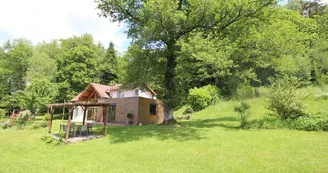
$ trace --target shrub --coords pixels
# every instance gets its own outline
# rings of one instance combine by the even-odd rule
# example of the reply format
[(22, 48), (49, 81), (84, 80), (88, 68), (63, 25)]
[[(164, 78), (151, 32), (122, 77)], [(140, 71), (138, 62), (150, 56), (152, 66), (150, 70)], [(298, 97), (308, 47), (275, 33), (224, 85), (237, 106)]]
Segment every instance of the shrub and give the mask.
[(276, 115), (285, 120), (291, 118), (295, 118), (303, 115), (306, 113), (304, 112), (305, 106), (303, 100), (305, 99), (306, 95), (305, 93), (302, 93), (296, 89), (299, 85), (298, 81), (296, 80), (297, 79), (284, 77), (277, 80), (272, 83), (271, 91), (268, 97), (268, 102), (269, 104), (267, 108), (272, 111), (276, 113)]
[(20, 112), (18, 118), (19, 119), (22, 121), (27, 121), (31, 119), (32, 115), (31, 111), (27, 110)]
[(34, 122), (31, 127), (31, 129), (35, 129), (44, 128), (49, 126), (49, 122), (45, 121), (41, 121), (43, 122)]
[(250, 113), (249, 111), (250, 107), (246, 102), (241, 102), (240, 104), (235, 106), (234, 109), (234, 111), (238, 113), (239, 120), (241, 124), (240, 126), (241, 128), (245, 128), (246, 126), (248, 117)]
[(47, 143), (51, 143), (53, 140), (53, 138), (49, 135), (45, 135), (41, 137), (41, 140)]
[(301, 117), (295, 120), (292, 125), (291, 128), (294, 128), (298, 130), (313, 131), (318, 131), (322, 130), (324, 131), (328, 131), (328, 115), (323, 114), (320, 114), (316, 115), (309, 116), (303, 117)]
[(49, 126), (49, 122), (45, 121), (43, 121), (40, 123), (40, 127), (43, 128), (48, 127)]
[(240, 99), (245, 99), (254, 98), (255, 93), (254, 93), (253, 89), (249, 84), (245, 83), (243, 84), (238, 87), (236, 93), (237, 91), (237, 98)]
[(45, 121), (49, 121), (50, 119), (50, 115), (51, 114), (47, 113), (43, 116), (43, 120)]
[(209, 85), (199, 88), (194, 88), (189, 90), (188, 103), (191, 107), (193, 111), (199, 111), (209, 106), (209, 105), (213, 105), (219, 102), (219, 91), (216, 87), (211, 85)]
[(6, 118), (6, 110), (2, 109), (0, 109), (0, 119), (2, 119)]
[(3, 129), (11, 128), (12, 126), (12, 124), (4, 124), (1, 126), (2, 128)]
[(41, 128), (40, 124), (32, 124), (31, 129), (37, 129)]

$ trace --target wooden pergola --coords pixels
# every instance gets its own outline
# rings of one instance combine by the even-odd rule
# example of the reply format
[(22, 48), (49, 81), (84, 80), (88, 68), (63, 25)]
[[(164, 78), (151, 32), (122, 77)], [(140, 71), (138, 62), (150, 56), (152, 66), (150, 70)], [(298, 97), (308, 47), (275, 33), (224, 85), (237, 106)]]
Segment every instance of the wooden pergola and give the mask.
[[(81, 106), (84, 112), (83, 117), (83, 125), (85, 125), (86, 112), (88, 107), (103, 107), (103, 112), (104, 130), (104, 135), (106, 135), (107, 131), (107, 115), (109, 107), (112, 104), (110, 103), (57, 103), (55, 104), (49, 104), (47, 105), (49, 114), (50, 114), (49, 126), (49, 130), (48, 131), (50, 135), (52, 131), (52, 125), (54, 110), (59, 108), (63, 108), (62, 120), (63, 119), (64, 121), (65, 109), (66, 108), (70, 109), (69, 110), (68, 114), (67, 129), (70, 129), (71, 124), (71, 120), (73, 113), (73, 111), (76, 107)], [(65, 138), (65, 140), (68, 140), (69, 134), (70, 133), (66, 133)]]

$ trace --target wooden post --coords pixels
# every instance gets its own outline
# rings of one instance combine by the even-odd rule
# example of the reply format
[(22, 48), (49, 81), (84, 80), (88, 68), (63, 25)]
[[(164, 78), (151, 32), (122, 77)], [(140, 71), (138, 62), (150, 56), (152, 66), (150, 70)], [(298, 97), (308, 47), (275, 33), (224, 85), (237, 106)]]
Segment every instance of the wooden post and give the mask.
[[(85, 125), (85, 121), (87, 108), (86, 105), (83, 110), (84, 110), (83, 119), (83, 125)], [(83, 108), (82, 105), (81, 107)]]
[(71, 117), (72, 112), (72, 108), (69, 108), (68, 118), (67, 127), (66, 131), (65, 140), (68, 140), (70, 131)]
[(62, 117), (62, 122), (64, 120), (65, 110), (65, 106), (66, 100), (64, 100), (64, 103)]
[(104, 135), (108, 134), (107, 133), (107, 118), (108, 110), (108, 106), (103, 106), (103, 113), (104, 127)]
[(48, 133), (51, 134), (52, 129), (52, 125), (54, 110), (52, 106), (50, 109), (50, 112), (48, 108), (48, 113), (50, 113), (49, 127)]

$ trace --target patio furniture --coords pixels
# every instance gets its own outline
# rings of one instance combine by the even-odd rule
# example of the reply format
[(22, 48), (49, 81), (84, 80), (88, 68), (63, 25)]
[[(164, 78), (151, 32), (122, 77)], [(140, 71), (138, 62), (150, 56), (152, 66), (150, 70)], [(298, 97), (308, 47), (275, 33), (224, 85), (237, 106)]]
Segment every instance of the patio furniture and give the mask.
[(87, 137), (88, 135), (88, 126), (86, 125), (82, 125), (80, 130), (80, 134), (82, 137), (82, 134), (86, 134)]
[[(69, 130), (68, 129), (69, 136), (75, 136), (75, 129), (74, 131), (75, 127), (75, 123), (72, 123)], [(64, 132), (65, 136), (67, 132), (67, 125), (65, 124), (60, 124), (60, 129)]]
[(74, 137), (75, 137), (80, 134), (81, 128), (82, 125), (75, 125), (74, 128)]
[(88, 123), (87, 125), (88, 133), (92, 134), (92, 133), (93, 124), (92, 123)]

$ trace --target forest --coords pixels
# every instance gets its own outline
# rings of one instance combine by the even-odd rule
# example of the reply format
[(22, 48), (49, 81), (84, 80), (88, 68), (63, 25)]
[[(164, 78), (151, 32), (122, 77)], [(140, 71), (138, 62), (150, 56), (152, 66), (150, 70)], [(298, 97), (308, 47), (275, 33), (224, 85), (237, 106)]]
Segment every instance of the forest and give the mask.
[[(266, 172), (289, 173), (328, 172), (328, 146), (328, 0), (310, 0), (94, 0), (96, 18), (124, 25), (125, 33), (131, 41), (126, 51), (118, 51), (117, 39), (107, 43), (97, 42), (96, 34), (87, 33), (35, 43), (22, 37), (5, 41), (0, 48), (0, 172), (111, 172), (115, 173), (136, 172), (146, 173), (163, 172), (181, 173), (200, 172)], [(99, 104), (89, 98), (97, 97), (94, 90), (87, 98), (87, 102), (81, 102), (83, 117), (76, 119), (78, 104), (69, 103), (71, 99), (86, 88), (90, 82), (107, 85), (122, 84), (123, 89), (145, 90), (148, 86), (158, 94), (150, 100), (155, 102), (140, 102), (139, 94), (132, 95), (137, 102), (129, 102), (130, 98), (110, 98), (110, 93), (106, 92), (108, 102)], [(52, 3), (72, 10), (66, 3), (76, 3), (76, 8), (83, 6), (89, 7), (88, 1), (63, 1), (53, 0)], [(140, 115), (157, 119), (156, 124), (148, 124), (133, 118)], [(138, 105), (147, 105), (137, 110), (119, 109), (123, 104)], [(93, 119), (99, 105), (106, 109), (99, 110), (101, 118), (98, 122)], [(122, 121), (113, 118), (116, 112), (122, 114)], [(43, 5), (52, 2), (37, 0), (35, 4)], [(65, 103), (57, 107), (45, 106), (52, 103)], [(15, 116), (8, 117), (15, 110), (23, 110)], [(116, 99), (123, 102), (111, 102)]]
[(113, 42), (106, 45), (96, 43), (90, 34), (83, 35), (32, 44), (29, 40), (23, 39), (9, 40), (0, 46), (0, 112), (1, 116), (9, 115), (13, 109), (28, 109), (34, 114), (41, 114), (46, 112), (45, 104), (68, 101), (84, 89), (91, 82), (105, 84), (121, 83), (127, 86), (144, 86), (149, 85), (158, 93), (158, 97), (165, 102), (165, 121), (174, 120), (173, 111), (188, 103), (188, 96), (192, 89), (199, 88), (210, 85), (215, 87), (219, 92), (220, 98), (229, 99), (239, 98), (241, 90), (251, 90), (256, 95), (257, 88), (274, 85), (278, 79), (292, 80), (297, 83), (297, 88), (309, 86), (323, 86), (328, 84), (328, 6), (318, 1), (310, 1), (290, 0), (286, 3), (278, 3), (274, 0), (254, 1), (241, 1), (235, 0), (227, 2), (210, 0), (206, 3), (194, 0), (184, 1), (150, 1), (146, 4), (140, 5), (142, 1), (129, 0), (125, 1), (121, 0), (116, 1), (96, 0), (101, 16), (113, 21), (123, 22), (128, 25), (126, 33), (132, 41), (127, 51), (118, 53)]

